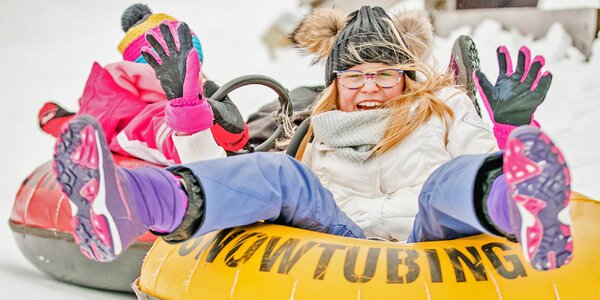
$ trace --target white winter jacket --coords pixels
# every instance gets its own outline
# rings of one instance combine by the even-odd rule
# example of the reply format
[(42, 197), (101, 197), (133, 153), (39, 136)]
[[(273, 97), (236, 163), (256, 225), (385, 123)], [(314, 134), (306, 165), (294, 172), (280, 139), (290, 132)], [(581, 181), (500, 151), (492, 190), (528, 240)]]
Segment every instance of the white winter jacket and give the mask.
[(362, 228), (368, 238), (382, 238), (394, 241), (406, 240), (413, 226), (413, 222), (418, 210), (418, 196), (425, 181), (437, 168), (455, 157), (465, 154), (480, 154), (498, 151), (493, 133), (477, 114), (470, 100), (466, 94), (454, 88), (444, 88), (437, 93), (437, 97), (450, 106), (453, 110), (455, 115), (453, 123), (448, 128), (448, 144), (445, 143), (446, 127), (440, 118), (434, 117), (421, 126), (402, 142), (380, 155), (370, 157), (363, 163), (353, 162), (341, 156), (323, 143), (309, 144), (302, 159), (316, 174), (320, 179), (322, 184), (332, 192), (339, 207), (356, 223)]

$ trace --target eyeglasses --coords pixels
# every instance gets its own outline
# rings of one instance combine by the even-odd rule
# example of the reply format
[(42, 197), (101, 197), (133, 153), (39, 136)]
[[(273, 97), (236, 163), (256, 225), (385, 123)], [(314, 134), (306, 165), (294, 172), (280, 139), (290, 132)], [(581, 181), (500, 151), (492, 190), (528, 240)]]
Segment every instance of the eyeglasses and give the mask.
[(368, 73), (356, 70), (334, 71), (343, 87), (353, 90), (362, 88), (365, 85), (368, 78), (372, 78), (372, 79), (376, 85), (382, 88), (389, 88), (393, 87), (399, 83), (404, 73), (404, 70), (394, 69), (385, 69), (374, 72)]

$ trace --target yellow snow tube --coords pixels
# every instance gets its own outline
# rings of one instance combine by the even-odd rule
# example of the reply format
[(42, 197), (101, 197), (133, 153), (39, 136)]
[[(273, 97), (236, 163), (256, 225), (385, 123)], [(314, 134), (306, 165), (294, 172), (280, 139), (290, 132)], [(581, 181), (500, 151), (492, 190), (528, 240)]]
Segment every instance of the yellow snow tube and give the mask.
[(558, 270), (543, 272), (534, 270), (524, 259), (518, 245), (499, 238), (483, 235), (448, 241), (403, 244), (345, 238), (266, 223), (224, 230), (172, 246), (159, 239), (147, 255), (140, 276), (134, 288), (140, 297), (167, 299), (409, 299), (542, 299), (598, 299), (600, 292), (600, 202), (575, 194), (572, 203), (575, 239), (574, 259), (570, 264)]

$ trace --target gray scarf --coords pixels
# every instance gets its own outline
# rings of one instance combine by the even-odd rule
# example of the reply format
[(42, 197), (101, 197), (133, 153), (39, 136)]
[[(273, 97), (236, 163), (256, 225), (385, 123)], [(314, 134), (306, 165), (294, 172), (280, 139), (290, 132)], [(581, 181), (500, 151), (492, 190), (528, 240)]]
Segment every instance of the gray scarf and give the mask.
[(373, 148), (382, 140), (384, 131), (386, 127), (388, 118), (390, 113), (390, 109), (375, 109), (372, 110), (352, 112), (334, 111), (325, 112), (312, 117), (311, 121), (314, 131), (314, 138), (315, 142), (324, 144), (332, 148), (335, 152), (352, 161), (361, 163), (368, 159), (373, 153)]

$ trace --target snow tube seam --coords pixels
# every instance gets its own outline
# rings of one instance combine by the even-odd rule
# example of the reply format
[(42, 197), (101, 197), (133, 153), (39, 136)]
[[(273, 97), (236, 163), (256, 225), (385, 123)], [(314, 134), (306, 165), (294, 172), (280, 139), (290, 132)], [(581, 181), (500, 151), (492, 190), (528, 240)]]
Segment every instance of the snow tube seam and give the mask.
[[(9, 220), (9, 225), (12, 231), (19, 234), (30, 235), (45, 238), (52, 238), (56, 239), (70, 242), (74, 242), (74, 238), (72, 233), (51, 229), (47, 229), (29, 226), (12, 221), (14, 220)], [(132, 249), (139, 249), (148, 250), (152, 246), (153, 242), (137, 241), (129, 248)]]

